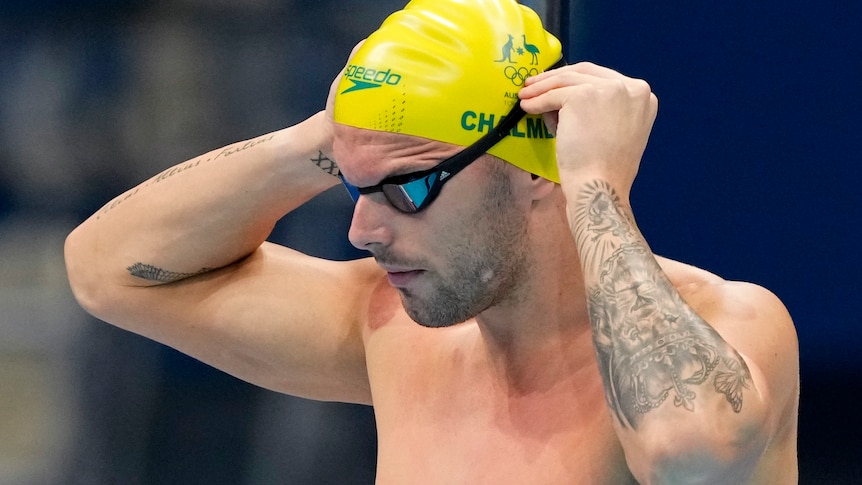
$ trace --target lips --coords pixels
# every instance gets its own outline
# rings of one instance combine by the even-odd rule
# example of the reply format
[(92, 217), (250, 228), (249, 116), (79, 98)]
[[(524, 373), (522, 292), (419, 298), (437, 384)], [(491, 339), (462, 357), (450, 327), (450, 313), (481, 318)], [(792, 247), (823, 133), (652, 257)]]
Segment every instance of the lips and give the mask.
[(409, 268), (407, 267), (398, 267), (386, 265), (380, 265), (387, 273), (388, 280), (393, 287), (405, 287), (409, 285), (424, 272), (422, 270)]
[(410, 285), (422, 272), (421, 270), (410, 270), (408, 271), (387, 271), (387, 276), (391, 285), (395, 287), (405, 287)]

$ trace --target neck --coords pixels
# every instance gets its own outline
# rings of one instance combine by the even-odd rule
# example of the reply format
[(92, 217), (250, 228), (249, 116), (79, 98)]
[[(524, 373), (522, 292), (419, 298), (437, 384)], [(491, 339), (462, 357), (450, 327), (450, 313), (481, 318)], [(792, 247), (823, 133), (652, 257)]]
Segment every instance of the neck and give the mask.
[(529, 392), (558, 381), (561, 376), (575, 376), (587, 369), (594, 372), (595, 360), (582, 275), (574, 241), (570, 233), (564, 212), (556, 207), (551, 207), (535, 218), (531, 252), (534, 256), (524, 277), (525, 283), (519, 287), (520, 294), (514, 296), (507, 301), (485, 311), (476, 318), (482, 337), (482, 344), (494, 369), (516, 389)]

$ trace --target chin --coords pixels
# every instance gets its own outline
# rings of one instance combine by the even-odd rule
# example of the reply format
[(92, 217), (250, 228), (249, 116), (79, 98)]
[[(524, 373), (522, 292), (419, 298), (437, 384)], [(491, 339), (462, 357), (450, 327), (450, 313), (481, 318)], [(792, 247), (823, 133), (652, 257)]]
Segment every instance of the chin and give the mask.
[(421, 326), (427, 328), (447, 328), (462, 324), (466, 322), (466, 320), (452, 322), (444, 321), (421, 321), (415, 318), (412, 319)]
[(402, 302), (406, 312), (413, 321), (422, 326), (428, 328), (446, 328), (461, 324), (473, 316), (468, 314), (465, 316), (466, 312), (460, 311), (451, 304), (431, 305), (426, 302), (417, 302), (408, 295), (402, 294)]

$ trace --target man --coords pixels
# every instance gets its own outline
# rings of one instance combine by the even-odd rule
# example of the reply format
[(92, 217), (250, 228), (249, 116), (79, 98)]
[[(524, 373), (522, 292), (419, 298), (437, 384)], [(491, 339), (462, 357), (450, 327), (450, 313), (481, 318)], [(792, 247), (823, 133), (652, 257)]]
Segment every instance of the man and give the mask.
[[(652, 483), (795, 483), (798, 391), (797, 339), (789, 315), (774, 295), (752, 284), (729, 282), (704, 271), (654, 255), (638, 230), (627, 198), (658, 109), (648, 84), (587, 62), (545, 71), (560, 59), (560, 43), (543, 29), (535, 13), (509, 0), (416, 0), (390, 18), (358, 48), (333, 86), (326, 110), (295, 126), (219, 149), (171, 168), (113, 200), (71, 233), (65, 246), (71, 286), (84, 308), (103, 320), (167, 344), (257, 385), (303, 397), (374, 405), (378, 430), (378, 483), (601, 484)], [(264, 241), (277, 219), (339, 182), (338, 175), (357, 199), (348, 239), (375, 257), (345, 262), (322, 261)]]

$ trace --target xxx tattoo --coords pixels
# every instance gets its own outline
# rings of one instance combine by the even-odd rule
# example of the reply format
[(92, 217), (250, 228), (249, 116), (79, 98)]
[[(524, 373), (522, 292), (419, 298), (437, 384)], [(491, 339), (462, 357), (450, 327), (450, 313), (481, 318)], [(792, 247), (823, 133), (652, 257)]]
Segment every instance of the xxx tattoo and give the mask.
[(329, 158), (321, 151), (319, 151), (318, 156), (311, 159), (312, 162), (323, 170), (331, 175), (336, 176), (340, 175), (340, 171), (338, 166), (335, 161)]
[(734, 412), (740, 412), (743, 402), (743, 390), (749, 387), (750, 373), (740, 355), (726, 343), (717, 332), (685, 303), (660, 268), (649, 248), (634, 224), (632, 215), (610, 186), (603, 182), (593, 182), (581, 190), (572, 219), (572, 229), (581, 250), (585, 273), (588, 277), (588, 305), (599, 366), (603, 380), (607, 403), (622, 424), (635, 428), (646, 413), (658, 407), (670, 398), (675, 406), (694, 412), (698, 392), (708, 392), (708, 387), (700, 386), (710, 381), (715, 392), (722, 393)]

